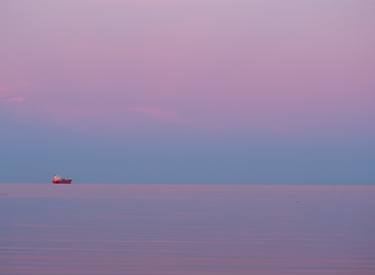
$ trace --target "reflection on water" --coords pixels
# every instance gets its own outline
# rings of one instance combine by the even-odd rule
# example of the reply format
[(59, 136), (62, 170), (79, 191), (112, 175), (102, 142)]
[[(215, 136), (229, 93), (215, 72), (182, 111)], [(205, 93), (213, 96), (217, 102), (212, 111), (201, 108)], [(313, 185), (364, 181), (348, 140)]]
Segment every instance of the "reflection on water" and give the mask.
[(2, 184), (0, 190), (0, 275), (99, 274), (107, 275), (116, 274), (178, 274), (253, 274), (257, 275), (330, 274), (375, 275), (375, 187), (367, 186), (254, 186), (232, 185), (119, 185), (101, 184), (61, 186), (26, 184), (19, 185)]

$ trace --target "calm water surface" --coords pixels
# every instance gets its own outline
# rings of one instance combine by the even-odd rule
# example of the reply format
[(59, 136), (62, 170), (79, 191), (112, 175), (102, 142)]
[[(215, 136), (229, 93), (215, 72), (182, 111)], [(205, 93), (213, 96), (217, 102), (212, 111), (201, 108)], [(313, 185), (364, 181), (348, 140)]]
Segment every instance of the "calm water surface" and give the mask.
[(83, 184), (53, 186), (48, 184), (1, 184), (0, 189), (0, 275), (90, 274), (165, 275), (205, 274), (303, 275), (312, 274), (375, 275), (375, 186), (255, 186), (233, 185), (137, 185)]

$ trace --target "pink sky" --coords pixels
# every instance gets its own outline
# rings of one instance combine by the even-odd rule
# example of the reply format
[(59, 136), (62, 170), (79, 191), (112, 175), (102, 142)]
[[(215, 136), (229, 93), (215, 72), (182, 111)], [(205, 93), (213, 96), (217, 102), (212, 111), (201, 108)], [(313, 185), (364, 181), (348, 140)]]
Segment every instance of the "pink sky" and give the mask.
[(280, 137), (299, 140), (315, 138), (319, 140), (336, 140), (347, 136), (357, 141), (375, 136), (373, 124), (375, 117), (375, 37), (373, 33), (375, 5), (372, 1), (342, 0), (251, 0), (188, 0), (175, 1), (167, 0), (68, 0), (64, 1), (32, 0), (2, 1), (0, 5), (0, 30), (2, 37), (0, 48), (0, 107), (9, 119), (31, 124), (37, 123), (70, 131), (87, 131), (92, 134), (105, 133), (109, 137), (133, 135), (137, 137), (144, 135), (166, 136), (176, 133), (198, 132), (212, 138), (227, 136), (242, 138), (255, 135), (261, 139)]
[[(5, 37), (1, 52), (6, 61), (1, 65), (1, 87), (8, 90), (8, 97), (24, 103), (24, 111), (18, 114), (22, 120), (34, 115), (46, 116), (51, 123), (62, 122), (72, 126), (91, 119), (96, 120), (112, 120), (119, 124), (127, 124), (148, 114), (151, 123), (176, 121), (179, 116), (182, 127), (235, 127), (252, 129), (263, 128), (293, 133), (302, 127), (315, 131), (317, 123), (327, 131), (335, 124), (340, 129), (347, 126), (355, 128), (374, 114), (374, 41), (372, 12), (373, 4), (367, 1), (284, 1), (281, 5), (280, 1), (119, 1), (56, 1), (37, 0), (32, 2), (16, 1), (3, 4), (3, 25)], [(57, 104), (62, 104), (67, 112), (62, 114)]]

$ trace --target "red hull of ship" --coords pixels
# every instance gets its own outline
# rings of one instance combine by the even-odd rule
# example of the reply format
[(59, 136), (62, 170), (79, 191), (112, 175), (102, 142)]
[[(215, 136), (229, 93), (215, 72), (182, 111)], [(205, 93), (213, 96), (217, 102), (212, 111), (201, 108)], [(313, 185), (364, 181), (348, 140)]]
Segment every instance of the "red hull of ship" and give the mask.
[(72, 182), (72, 180), (59, 180), (57, 181), (53, 180), (53, 182), (52, 180), (53, 184), (71, 184)]

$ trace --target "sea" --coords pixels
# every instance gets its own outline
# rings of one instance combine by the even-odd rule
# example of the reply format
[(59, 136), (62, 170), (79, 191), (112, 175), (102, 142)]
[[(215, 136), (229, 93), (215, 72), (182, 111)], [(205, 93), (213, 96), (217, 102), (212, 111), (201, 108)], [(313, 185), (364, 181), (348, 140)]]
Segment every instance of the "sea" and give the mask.
[(70, 185), (30, 184), (0, 184), (0, 275), (110, 275), (114, 274), (137, 275), (311, 275), (375, 275), (375, 186), (365, 185), (255, 185), (220, 184), (76, 184)]

